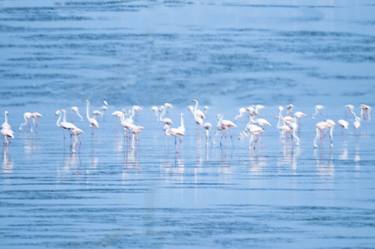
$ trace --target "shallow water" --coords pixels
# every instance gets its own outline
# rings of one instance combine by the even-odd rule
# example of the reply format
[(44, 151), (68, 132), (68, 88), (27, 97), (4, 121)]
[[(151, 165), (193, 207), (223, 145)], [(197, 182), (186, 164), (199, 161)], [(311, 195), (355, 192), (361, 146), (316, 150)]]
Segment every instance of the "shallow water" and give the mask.
[[(0, 106), (10, 111), (10, 122), (16, 130), (24, 111), (38, 110), (44, 114), (38, 133), (16, 132), (16, 138), (8, 148), (3, 148), (0, 178), (0, 248), (250, 248), (373, 248), (375, 244), (374, 123), (364, 125), (360, 132), (335, 130), (335, 147), (331, 149), (326, 145), (316, 151), (312, 149), (314, 119), (308, 117), (301, 122), (301, 146), (294, 147), (281, 144), (275, 125), (276, 105), (294, 103), (297, 109), (311, 115), (313, 104), (320, 103), (327, 105), (323, 116), (336, 120), (345, 117), (342, 105), (349, 103), (358, 104), (364, 102), (374, 106), (375, 52), (375, 5), (370, 1), (224, 1), (5, 1), (0, 4)], [(136, 121), (146, 127), (135, 150), (122, 137), (117, 121), (108, 115), (100, 123), (102, 127), (92, 137), (86, 123), (73, 119), (85, 131), (79, 153), (70, 154), (69, 137), (64, 141), (62, 131), (56, 128), (54, 112), (58, 108), (78, 105), (82, 108), (87, 97), (98, 107), (105, 98), (111, 105), (109, 112), (130, 104), (141, 104), (147, 107)], [(223, 148), (219, 147), (216, 138), (206, 147), (203, 134), (199, 135), (185, 107), (194, 96), (211, 106), (208, 118), (213, 124), (218, 111), (231, 120), (242, 104), (261, 103), (266, 105), (263, 115), (274, 124), (266, 131), (256, 151), (248, 151), (247, 141), (237, 141), (238, 129), (232, 131), (233, 141), (227, 140)], [(178, 106), (169, 113), (176, 122), (180, 111), (186, 112), (187, 134), (177, 154), (172, 138), (165, 138), (148, 106), (168, 101)], [(245, 120), (238, 123), (243, 128)]]

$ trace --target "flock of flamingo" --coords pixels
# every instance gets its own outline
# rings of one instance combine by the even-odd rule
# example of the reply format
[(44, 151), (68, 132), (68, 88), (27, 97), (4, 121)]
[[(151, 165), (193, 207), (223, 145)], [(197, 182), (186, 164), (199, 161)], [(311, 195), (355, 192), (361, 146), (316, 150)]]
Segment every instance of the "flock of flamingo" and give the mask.
[[(249, 138), (249, 148), (255, 149), (258, 142), (265, 131), (272, 124), (266, 119), (261, 117), (261, 113), (265, 106), (257, 104), (245, 107), (241, 107), (238, 114), (234, 118), (235, 121), (224, 119), (223, 114), (217, 114), (216, 130), (220, 133), (220, 147), (223, 143), (223, 139), (227, 139), (228, 132), (233, 128), (237, 127), (236, 122), (247, 116), (248, 120), (245, 126), (239, 134), (239, 139)], [(328, 135), (329, 145), (333, 147), (333, 132), (336, 124), (343, 129), (348, 129), (351, 123), (355, 129), (360, 129), (362, 122), (369, 122), (371, 119), (371, 106), (364, 104), (359, 105), (360, 112), (359, 115), (355, 112), (355, 105), (347, 104), (345, 108), (347, 119), (340, 119), (336, 121), (329, 119), (323, 119), (322, 114), (325, 108), (323, 105), (315, 105), (312, 119), (318, 120), (315, 126), (315, 137), (313, 141), (313, 147), (316, 148), (322, 144), (325, 136)], [(296, 146), (300, 145), (299, 130), (300, 119), (304, 118), (308, 115), (300, 111), (294, 111), (294, 105), (290, 104), (286, 106), (279, 106), (276, 126), (280, 133), (281, 139)], [(179, 125), (175, 127), (171, 118), (167, 117), (169, 109), (173, 108), (172, 103), (165, 103), (159, 106), (152, 106), (151, 110), (162, 127), (164, 134), (175, 138), (175, 146), (181, 143), (186, 133), (184, 119), (184, 113), (181, 112)], [(138, 141), (139, 135), (144, 129), (144, 127), (136, 123), (136, 115), (144, 109), (140, 106), (134, 105), (129, 108), (115, 111), (111, 114), (118, 119), (120, 125), (123, 129), (125, 137), (133, 137), (134, 141)], [(57, 117), (56, 126), (62, 129), (65, 137), (65, 131), (69, 132), (71, 138), (72, 152), (77, 152), (76, 145), (80, 144), (79, 136), (85, 132), (75, 124), (67, 121), (66, 109), (58, 109), (55, 114)], [(211, 123), (206, 121), (207, 114), (209, 107), (205, 106), (201, 110), (197, 99), (193, 99), (193, 105), (189, 105), (188, 109), (192, 116), (198, 129), (204, 129), (207, 144), (210, 137)], [(103, 119), (105, 114), (109, 108), (108, 102), (104, 101), (102, 106), (98, 110), (90, 111), (90, 102), (86, 99), (86, 120), (90, 128), (93, 135), (99, 127), (99, 118)], [(23, 116), (24, 121), (19, 127), (20, 131), (27, 127), (31, 133), (37, 131), (42, 114), (38, 112), (25, 112)], [(5, 110), (4, 117), (4, 121), (1, 127), (1, 133), (4, 138), (4, 146), (8, 146), (14, 137), (14, 133), (8, 119), (9, 112)], [(83, 122), (84, 118), (80, 112), (79, 107), (74, 106), (69, 109)]]

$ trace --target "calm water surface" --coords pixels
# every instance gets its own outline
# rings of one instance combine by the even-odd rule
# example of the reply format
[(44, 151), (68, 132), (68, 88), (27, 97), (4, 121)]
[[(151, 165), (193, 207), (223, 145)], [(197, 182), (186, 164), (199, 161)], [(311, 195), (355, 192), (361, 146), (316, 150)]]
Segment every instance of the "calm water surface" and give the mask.
[[(375, 103), (375, 4), (371, 1), (165, 1), (20, 1), (2, 0), (0, 6), (0, 108), (9, 110), (11, 123), (15, 130), (22, 119), (22, 112), (37, 110), (44, 114), (38, 134), (16, 132), (16, 138), (9, 148), (2, 148), (0, 180), (0, 248), (272, 248), (375, 248), (375, 160), (374, 123), (366, 124), (360, 132), (335, 130), (335, 148), (324, 147), (314, 151), (312, 145), (314, 121), (309, 117), (301, 122), (301, 146), (297, 148), (281, 144), (275, 126), (276, 105), (293, 102), (299, 109), (311, 115), (313, 104), (320, 103), (327, 105), (325, 117), (344, 118), (343, 104)], [(173, 139), (165, 138), (152, 113), (146, 108), (136, 122), (146, 126), (135, 149), (122, 137), (117, 121), (108, 115), (95, 135), (91, 136), (87, 124), (74, 119), (85, 132), (79, 154), (70, 153), (68, 137), (64, 143), (62, 132), (56, 128), (54, 112), (58, 108), (78, 105), (82, 107), (87, 97), (98, 107), (104, 98), (111, 103), (110, 111), (132, 104), (151, 105), (169, 101), (178, 106), (169, 114), (176, 122), (180, 111), (186, 112), (187, 133), (180, 151), (176, 153)], [(233, 143), (219, 148), (216, 140), (207, 147), (202, 134), (198, 134), (185, 108), (194, 96), (211, 106), (208, 117), (213, 124), (219, 111), (231, 120), (242, 104), (261, 103), (267, 105), (263, 115), (274, 124), (266, 132), (256, 151), (248, 151), (247, 141), (237, 141), (238, 129), (233, 131)], [(242, 128), (244, 120), (238, 123)]]

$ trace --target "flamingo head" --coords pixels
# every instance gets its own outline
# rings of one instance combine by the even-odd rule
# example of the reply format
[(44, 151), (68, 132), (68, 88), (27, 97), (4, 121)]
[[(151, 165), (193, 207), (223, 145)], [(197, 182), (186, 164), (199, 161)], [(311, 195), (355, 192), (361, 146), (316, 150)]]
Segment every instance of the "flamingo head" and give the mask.
[(166, 102), (166, 104), (165, 102), (163, 106), (165, 107), (163, 108), (169, 109), (173, 108), (173, 105), (171, 103)]
[(346, 111), (353, 112), (354, 110), (354, 105), (350, 104), (346, 104), (348, 105), (345, 105), (345, 108), (348, 110)]
[(143, 108), (141, 106), (137, 105), (133, 105), (132, 108), (133, 111), (134, 109), (134, 112), (139, 112), (143, 110)]
[(191, 105), (189, 105), (188, 108), (189, 111), (193, 113), (194, 111), (194, 107)]
[(154, 113), (158, 112), (159, 110), (160, 109), (156, 106), (152, 106), (151, 109)]

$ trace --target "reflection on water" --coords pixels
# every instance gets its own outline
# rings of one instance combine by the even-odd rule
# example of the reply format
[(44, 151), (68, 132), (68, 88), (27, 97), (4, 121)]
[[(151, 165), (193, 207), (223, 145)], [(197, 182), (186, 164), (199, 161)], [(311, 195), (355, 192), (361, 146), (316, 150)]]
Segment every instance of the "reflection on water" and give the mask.
[(259, 156), (257, 152), (255, 150), (251, 149), (249, 149), (249, 169), (251, 173), (257, 175), (257, 174), (261, 174), (263, 170), (267, 165), (267, 158), (263, 156)]
[(339, 155), (339, 159), (342, 160), (348, 160), (349, 155), (348, 150), (348, 146), (347, 141), (343, 141), (345, 142), (342, 142), (341, 149), (341, 151)]
[(283, 165), (284, 165), (290, 168), (291, 172), (295, 174), (297, 170), (298, 159), (300, 155), (300, 146), (294, 146), (293, 143), (288, 143), (286, 142), (281, 144), (282, 148), (282, 157), (278, 158), (278, 165), (282, 166)]
[(3, 170), (3, 173), (9, 174), (13, 172), (13, 166), (14, 168), (13, 162), (10, 156), (9, 151), (9, 147), (5, 145), (3, 147), (3, 162), (2, 166)]
[(330, 147), (326, 149), (314, 149), (314, 155), (317, 172), (317, 174), (321, 175), (322, 176), (334, 176), (335, 171), (335, 167), (333, 161), (333, 151)]
[(80, 157), (78, 153), (64, 153), (63, 156), (64, 156), (62, 168), (58, 168), (58, 173), (57, 171), (58, 178), (66, 178), (70, 176), (74, 175), (78, 176), (83, 174), (81, 164)]

